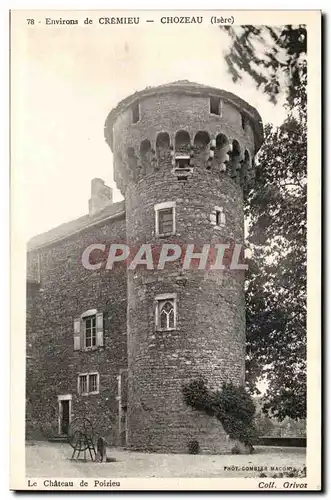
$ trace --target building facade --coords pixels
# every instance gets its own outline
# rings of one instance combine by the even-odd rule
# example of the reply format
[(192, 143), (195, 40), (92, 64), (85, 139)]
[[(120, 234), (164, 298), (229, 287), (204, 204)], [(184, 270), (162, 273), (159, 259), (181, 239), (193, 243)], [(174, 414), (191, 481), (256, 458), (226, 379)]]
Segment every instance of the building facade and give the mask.
[[(110, 443), (138, 450), (187, 453), (189, 443), (197, 440), (203, 452), (222, 453), (229, 451), (233, 445), (218, 420), (186, 407), (182, 393), (183, 384), (202, 376), (213, 390), (227, 380), (242, 386), (245, 375), (245, 325), (244, 270), (227, 268), (220, 270), (194, 265), (194, 254), (191, 267), (182, 266), (190, 246), (203, 259), (203, 245), (244, 244), (244, 192), (254, 179), (254, 157), (263, 139), (261, 119), (257, 111), (235, 95), (210, 87), (183, 81), (144, 90), (125, 99), (108, 115), (105, 125), (105, 138), (114, 154), (114, 180), (126, 201), (112, 204), (112, 191), (99, 179), (93, 179), (88, 215), (31, 239), (28, 250), (27, 332), (27, 435), (65, 434), (72, 419), (78, 416), (88, 416), (99, 434), (106, 436)], [(136, 252), (143, 247), (152, 248), (153, 256), (176, 245), (185, 250), (182, 257), (164, 266), (128, 265), (123, 261), (109, 269), (107, 252), (112, 244), (125, 245)], [(82, 264), (82, 253), (92, 245), (98, 245), (89, 256), (90, 270)]]

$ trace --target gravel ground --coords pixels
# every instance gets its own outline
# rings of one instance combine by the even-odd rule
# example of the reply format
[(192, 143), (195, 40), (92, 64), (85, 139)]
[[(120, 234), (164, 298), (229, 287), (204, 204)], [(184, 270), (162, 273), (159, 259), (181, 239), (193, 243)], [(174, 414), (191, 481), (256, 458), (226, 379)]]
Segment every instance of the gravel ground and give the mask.
[[(127, 477), (154, 477), (159, 478), (182, 477), (210, 478), (225, 477), (259, 477), (262, 472), (262, 466), (267, 468), (263, 473), (270, 477), (281, 470), (270, 469), (274, 467), (290, 470), (290, 468), (302, 468), (305, 464), (306, 452), (304, 448), (256, 447), (253, 455), (197, 455), (144, 453), (125, 451), (112, 448), (107, 449), (107, 457), (116, 459), (116, 462), (98, 463), (71, 460), (72, 448), (66, 443), (28, 442), (26, 446), (26, 477), (51, 477), (55, 478), (68, 477), (110, 477), (114, 478)], [(254, 467), (259, 469), (254, 471)]]

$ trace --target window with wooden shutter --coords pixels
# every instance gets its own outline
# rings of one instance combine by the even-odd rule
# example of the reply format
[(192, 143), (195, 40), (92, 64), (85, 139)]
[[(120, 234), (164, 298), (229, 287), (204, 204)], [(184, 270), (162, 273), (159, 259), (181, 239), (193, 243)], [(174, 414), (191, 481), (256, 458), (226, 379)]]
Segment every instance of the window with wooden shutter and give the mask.
[(81, 322), (80, 318), (78, 318), (74, 320), (74, 350), (80, 350), (81, 346)]
[(99, 347), (103, 347), (104, 345), (104, 337), (103, 339), (104, 333), (104, 322), (103, 313), (97, 313), (96, 316), (96, 326), (97, 346)]

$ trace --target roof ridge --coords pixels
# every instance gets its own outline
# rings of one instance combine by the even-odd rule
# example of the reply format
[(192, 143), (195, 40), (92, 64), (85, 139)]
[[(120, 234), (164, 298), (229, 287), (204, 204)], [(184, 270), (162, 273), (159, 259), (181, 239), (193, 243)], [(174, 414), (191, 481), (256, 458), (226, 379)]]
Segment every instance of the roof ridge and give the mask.
[(118, 216), (125, 211), (125, 199), (110, 205), (99, 211), (92, 216), (88, 214), (86, 214), (77, 218), (54, 227), (49, 230), (34, 236), (27, 242), (27, 250), (31, 251), (44, 246), (52, 244), (59, 240), (69, 237), (74, 234), (90, 227), (103, 221), (105, 218)]

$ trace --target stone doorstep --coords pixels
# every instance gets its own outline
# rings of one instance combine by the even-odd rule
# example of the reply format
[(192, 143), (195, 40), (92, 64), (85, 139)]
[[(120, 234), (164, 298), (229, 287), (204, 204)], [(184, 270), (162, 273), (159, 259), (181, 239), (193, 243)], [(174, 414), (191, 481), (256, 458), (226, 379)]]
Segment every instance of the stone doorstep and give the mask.
[(53, 435), (55, 436), (50, 436), (48, 439), (49, 442), (66, 442), (67, 444), (68, 440), (67, 435)]

